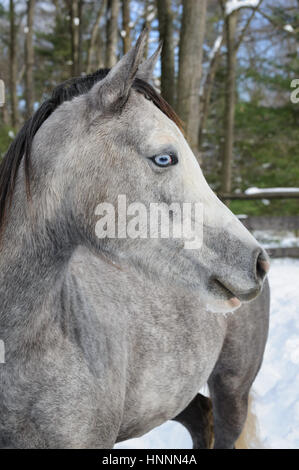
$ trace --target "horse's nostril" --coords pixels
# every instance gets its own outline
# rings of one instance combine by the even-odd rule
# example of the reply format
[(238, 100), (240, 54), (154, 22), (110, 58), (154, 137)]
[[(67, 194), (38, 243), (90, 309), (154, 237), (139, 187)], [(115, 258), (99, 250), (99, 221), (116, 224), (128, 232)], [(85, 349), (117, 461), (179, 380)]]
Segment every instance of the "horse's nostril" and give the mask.
[(260, 253), (257, 259), (256, 268), (256, 274), (258, 278), (263, 280), (266, 274), (269, 270), (270, 268), (270, 264), (267, 258), (267, 255), (263, 252), (261, 253)]

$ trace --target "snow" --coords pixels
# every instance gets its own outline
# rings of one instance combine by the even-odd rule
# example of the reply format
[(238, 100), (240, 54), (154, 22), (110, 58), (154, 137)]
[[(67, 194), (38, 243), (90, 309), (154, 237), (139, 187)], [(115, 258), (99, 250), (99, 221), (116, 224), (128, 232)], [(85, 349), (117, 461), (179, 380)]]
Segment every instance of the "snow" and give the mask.
[(222, 41), (222, 37), (221, 35), (216, 38), (216, 39), (208, 55), (208, 59), (207, 63), (204, 64), (203, 76), (200, 84), (199, 93), (198, 91), (199, 96), (203, 96), (204, 89), (206, 82), (211, 61), (212, 61), (215, 55), (221, 46)]
[(294, 28), (291, 26), (293, 25), (287, 24), (282, 28), (286, 31), (292, 33), (294, 32)]
[(272, 163), (270, 162), (265, 162), (267, 163), (263, 163), (262, 166), (261, 164), (262, 168), (267, 169), (271, 167), (272, 165)]
[(155, 13), (154, 11), (150, 13), (149, 13), (146, 18), (148, 22), (151, 22), (155, 17)]
[[(254, 394), (254, 411), (258, 417), (259, 427), (259, 438), (264, 448), (299, 448), (299, 311), (299, 291), (298, 287), (299, 273), (299, 259), (284, 258), (272, 260), (269, 278), (271, 289), (271, 309), (269, 337), (262, 367), (253, 386)], [(144, 436), (118, 444), (114, 447), (123, 449), (136, 448), (160, 448), (164, 449), (171, 448), (192, 448), (191, 438), (188, 433), (178, 422), (167, 422)]]
[(259, 4), (259, 0), (230, 0), (226, 2), (225, 7), (225, 11), (226, 15), (230, 15), (231, 14), (235, 11), (241, 8), (247, 7), (251, 8), (255, 8)]
[(253, 386), (257, 394), (256, 407), (256, 413), (259, 418), (261, 438), (265, 441), (265, 447), (276, 448), (299, 448), (299, 409), (298, 405), (299, 391), (299, 304), (299, 292), (298, 288), (299, 272), (299, 259), (274, 259), (269, 275), (271, 288), (271, 310), (269, 338), (266, 349), (263, 366)]
[(209, 54), (209, 59), (212, 60), (219, 49), (221, 45), (222, 40), (222, 36), (221, 35), (217, 37), (211, 50)]
[(254, 194), (279, 193), (290, 192), (299, 193), (299, 188), (292, 187), (288, 188), (287, 187), (283, 188), (284, 187), (278, 188), (262, 188), (253, 187), (246, 189), (244, 192), (245, 194), (250, 195)]
[(270, 201), (267, 199), (262, 199), (261, 202), (265, 205), (267, 206), (270, 205)]
[(265, 231), (255, 230), (253, 233), (254, 237), (262, 244), (265, 249), (280, 248), (299, 247), (299, 237), (294, 236), (294, 232), (285, 230), (284, 232), (273, 230), (269, 230)]
[(0, 79), (0, 107), (2, 107), (5, 103), (5, 86), (4, 81)]

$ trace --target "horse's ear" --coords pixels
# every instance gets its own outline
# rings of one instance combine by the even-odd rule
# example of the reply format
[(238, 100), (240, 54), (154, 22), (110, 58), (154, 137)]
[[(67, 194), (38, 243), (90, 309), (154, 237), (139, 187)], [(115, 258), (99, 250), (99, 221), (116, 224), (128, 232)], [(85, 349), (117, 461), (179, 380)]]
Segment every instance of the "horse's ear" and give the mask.
[(152, 56), (141, 64), (139, 66), (137, 74), (137, 77), (145, 81), (151, 81), (153, 77), (153, 73), (157, 62), (160, 56), (162, 49), (163, 43), (161, 40), (158, 46), (158, 47)]
[(126, 101), (143, 56), (148, 30), (145, 28), (140, 35), (134, 47), (132, 47), (128, 53), (111, 69), (105, 78), (93, 86), (90, 92), (92, 99), (92, 101), (97, 103), (101, 110), (115, 110), (123, 105)]

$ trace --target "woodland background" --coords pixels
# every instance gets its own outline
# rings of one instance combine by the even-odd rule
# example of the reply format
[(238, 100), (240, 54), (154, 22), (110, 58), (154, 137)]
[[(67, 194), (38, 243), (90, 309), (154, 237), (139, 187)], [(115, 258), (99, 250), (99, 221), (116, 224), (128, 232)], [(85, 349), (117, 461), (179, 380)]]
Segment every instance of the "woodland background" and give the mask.
[[(145, 24), (151, 28), (145, 54), (152, 54), (161, 38), (164, 45), (161, 60), (156, 69), (155, 86), (161, 90), (163, 96), (175, 109), (184, 123), (186, 137), (199, 160), (207, 180), (217, 193), (243, 193), (248, 187), (299, 187), (299, 79), (299, 49), (299, 0), (47, 0), (0, 0), (0, 77), (6, 85), (6, 105), (0, 108), (0, 159), (4, 154), (11, 141), (25, 121), (51, 92), (54, 86), (71, 77), (90, 73), (101, 67), (111, 67), (130, 48)], [(231, 201), (230, 207), (236, 214), (261, 215), (298, 214), (298, 200), (264, 200), (253, 201)], [(293, 88), (297, 82), (298, 93)]]

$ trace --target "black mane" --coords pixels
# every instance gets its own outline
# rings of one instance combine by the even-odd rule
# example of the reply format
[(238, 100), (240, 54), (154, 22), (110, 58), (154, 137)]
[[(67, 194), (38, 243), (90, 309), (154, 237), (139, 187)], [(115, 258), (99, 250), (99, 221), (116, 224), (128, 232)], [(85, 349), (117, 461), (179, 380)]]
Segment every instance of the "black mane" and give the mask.
[[(23, 126), (10, 146), (0, 165), (0, 234), (4, 225), (4, 221), (7, 210), (10, 206), (14, 190), (17, 173), (21, 163), (23, 160), (25, 173), (27, 198), (30, 199), (30, 175), (31, 165), (30, 156), (32, 144), (35, 135), (41, 126), (46, 120), (63, 102), (72, 100), (73, 98), (86, 93), (92, 88), (95, 83), (103, 79), (108, 73), (110, 69), (100, 69), (94, 73), (86, 76), (74, 78), (68, 80), (55, 87), (50, 98), (44, 101), (38, 109), (28, 121)], [(170, 106), (155, 90), (151, 85), (140, 79), (136, 78), (133, 84), (133, 88), (150, 100), (165, 114), (181, 128), (183, 128), (178, 117)]]

